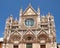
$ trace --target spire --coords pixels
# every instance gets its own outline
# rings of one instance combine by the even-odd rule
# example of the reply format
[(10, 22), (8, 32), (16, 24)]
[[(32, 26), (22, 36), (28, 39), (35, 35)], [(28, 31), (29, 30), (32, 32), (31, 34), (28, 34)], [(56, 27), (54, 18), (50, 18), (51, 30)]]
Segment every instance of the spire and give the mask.
[(20, 10), (20, 15), (18, 16), (22, 16), (22, 7)]
[(51, 34), (50, 29), (50, 17), (51, 15), (49, 11), (47, 17), (48, 15), (48, 23), (49, 31), (49, 35), (50, 37), (50, 32)]
[(50, 20), (51, 15), (49, 11), (47, 15), (48, 17), (47, 16), (48, 19), (48, 23)]
[(29, 3), (29, 7), (31, 7), (31, 3)]
[(38, 6), (37, 13), (39, 17), (40, 15), (40, 8)]
[(40, 26), (40, 10), (39, 6), (37, 10), (38, 18), (38, 26)]
[(48, 15), (50, 15), (50, 12), (48, 12)]
[(10, 25), (10, 30), (13, 22), (13, 17), (11, 13), (10, 18), (10, 22), (11, 20)]
[(10, 16), (11, 23), (12, 23), (13, 17), (12, 13)]
[(19, 21), (19, 25), (21, 21), (21, 17), (23, 13), (22, 8), (20, 10)]
[(11, 13), (10, 17), (11, 21), (13, 19), (13, 15)]
[(49, 18), (51, 15), (51, 13), (49, 11), (48, 14)]

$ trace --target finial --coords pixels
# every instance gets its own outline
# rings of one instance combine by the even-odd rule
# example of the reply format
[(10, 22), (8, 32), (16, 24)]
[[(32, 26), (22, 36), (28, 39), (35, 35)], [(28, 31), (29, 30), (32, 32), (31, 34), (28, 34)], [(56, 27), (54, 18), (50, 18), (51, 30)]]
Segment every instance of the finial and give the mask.
[(40, 8), (38, 6), (37, 13), (39, 17), (40, 15)]
[(20, 16), (22, 16), (22, 8), (20, 8)]
[(48, 11), (48, 15), (51, 15), (50, 11), (49, 13)]
[(36, 10), (40, 12), (40, 9), (38, 5), (38, 10)]
[(31, 3), (29, 3), (29, 6), (31, 6)]
[(14, 15), (10, 14), (10, 18), (11, 17)]
[(22, 15), (22, 8), (20, 8), (20, 12)]
[(9, 18), (12, 20), (13, 19), (13, 15), (11, 14)]

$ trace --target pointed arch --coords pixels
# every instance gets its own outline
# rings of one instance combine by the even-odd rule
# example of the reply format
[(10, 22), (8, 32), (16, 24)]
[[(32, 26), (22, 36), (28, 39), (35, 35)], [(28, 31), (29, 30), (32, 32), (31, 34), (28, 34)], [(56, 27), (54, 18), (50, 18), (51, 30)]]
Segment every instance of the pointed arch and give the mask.
[(42, 30), (38, 33), (37, 37), (39, 42), (42, 43), (51, 42), (51, 41), (48, 34), (43, 30)]
[(35, 35), (34, 34), (31, 30), (27, 30), (27, 32), (25, 32), (24, 36), (23, 34), (23, 39), (26, 41), (33, 41), (35, 39)]
[(10, 35), (9, 42), (15, 43), (13, 42), (17, 41), (18, 43), (21, 39), (21, 34), (16, 31), (14, 32)]

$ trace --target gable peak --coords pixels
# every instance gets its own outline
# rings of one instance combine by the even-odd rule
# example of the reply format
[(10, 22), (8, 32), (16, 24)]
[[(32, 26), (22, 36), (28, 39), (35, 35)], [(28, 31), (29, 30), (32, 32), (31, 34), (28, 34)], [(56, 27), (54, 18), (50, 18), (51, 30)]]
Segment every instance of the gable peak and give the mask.
[(29, 3), (29, 7), (31, 7), (31, 3)]
[(26, 9), (23, 14), (26, 15), (37, 15), (37, 13), (31, 5), (30, 3)]

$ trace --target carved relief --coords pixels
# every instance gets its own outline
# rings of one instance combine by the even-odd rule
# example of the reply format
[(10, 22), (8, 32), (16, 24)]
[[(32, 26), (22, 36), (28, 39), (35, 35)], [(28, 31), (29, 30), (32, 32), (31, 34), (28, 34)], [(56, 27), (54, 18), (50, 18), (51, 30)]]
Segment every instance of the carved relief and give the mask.
[(15, 32), (16, 33), (11, 34), (9, 42), (15, 43), (19, 43), (19, 42), (21, 39), (21, 35), (19, 33)]
[(38, 39), (40, 42), (41, 43), (51, 42), (50, 38), (45, 34), (40, 34), (39, 36), (38, 34)]
[(35, 40), (35, 36), (32, 31), (27, 31), (23, 36), (24, 41), (29, 42), (33, 42)]

